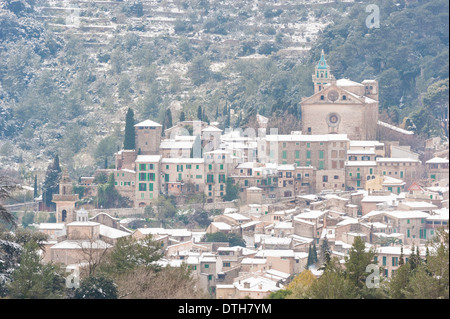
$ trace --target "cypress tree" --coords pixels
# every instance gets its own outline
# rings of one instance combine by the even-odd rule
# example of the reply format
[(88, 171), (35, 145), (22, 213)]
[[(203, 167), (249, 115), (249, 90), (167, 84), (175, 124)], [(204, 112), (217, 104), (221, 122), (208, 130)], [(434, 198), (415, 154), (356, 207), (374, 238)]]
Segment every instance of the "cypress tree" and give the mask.
[(310, 244), (309, 249), (306, 268), (307, 269), (311, 268), (309, 267), (314, 264), (313, 257), (313, 253), (311, 245)]
[(34, 180), (34, 192), (33, 197), (36, 198), (38, 197), (37, 182), (37, 175), (35, 175)]
[(227, 101), (226, 101), (223, 111), (223, 116), (226, 116), (228, 114)]
[(197, 112), (197, 117), (201, 122), (203, 114), (202, 109), (202, 108), (203, 107), (199, 106)]
[(169, 109), (167, 109), (165, 115), (164, 126), (166, 129), (172, 127), (173, 125), (172, 121), (172, 117), (171, 110)]
[(313, 243), (312, 254), (313, 258), (313, 262), (316, 263), (318, 262), (318, 258), (317, 251), (315, 243)]
[(53, 162), (48, 166), (45, 179), (43, 185), (43, 200), (46, 206), (48, 207), (52, 206), (52, 195), (59, 193), (59, 182), (61, 175), (61, 169), (59, 163), (59, 157), (60, 156), (56, 155)]
[(125, 133), (124, 142), (124, 149), (127, 150), (134, 150), (135, 148), (135, 133), (134, 124), (135, 126), (134, 114), (133, 109), (129, 108), (126, 115)]
[(184, 111), (181, 111), (180, 116), (180, 120), (179, 118), (180, 122), (186, 121), (185, 120), (185, 115)]

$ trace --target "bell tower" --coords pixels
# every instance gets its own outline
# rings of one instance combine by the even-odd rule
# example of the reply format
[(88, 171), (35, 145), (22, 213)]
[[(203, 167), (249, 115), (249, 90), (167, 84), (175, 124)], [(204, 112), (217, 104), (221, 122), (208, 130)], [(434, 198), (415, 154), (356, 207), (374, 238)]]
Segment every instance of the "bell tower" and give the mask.
[(60, 180), (59, 189), (59, 194), (54, 194), (52, 200), (56, 205), (56, 223), (69, 223), (75, 221), (76, 218), (75, 213), (75, 203), (79, 200), (79, 196), (76, 194), (72, 194), (72, 184), (70, 178), (68, 174), (67, 169), (64, 169)]
[(326, 84), (333, 82), (334, 78), (330, 71), (330, 69), (325, 59), (323, 48), (322, 50), (320, 59), (315, 68), (315, 72), (312, 76), (312, 80), (314, 84), (314, 94), (322, 90)]

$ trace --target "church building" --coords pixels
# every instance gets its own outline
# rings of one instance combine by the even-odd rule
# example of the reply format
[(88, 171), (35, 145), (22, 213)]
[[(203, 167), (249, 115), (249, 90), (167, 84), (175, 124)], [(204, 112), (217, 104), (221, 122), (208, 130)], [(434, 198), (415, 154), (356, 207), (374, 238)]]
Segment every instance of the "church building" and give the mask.
[(326, 62), (323, 50), (319, 61), (312, 76), (312, 80), (314, 84), (314, 94), (307, 98), (303, 98), (301, 102), (302, 122), (302, 128), (303, 134), (311, 135), (330, 134), (346, 134), (350, 140), (375, 140), (377, 131), (378, 113), (379, 104), (378, 99), (378, 82), (375, 80), (365, 80), (360, 83), (345, 79), (336, 80), (330, 71), (330, 67)]

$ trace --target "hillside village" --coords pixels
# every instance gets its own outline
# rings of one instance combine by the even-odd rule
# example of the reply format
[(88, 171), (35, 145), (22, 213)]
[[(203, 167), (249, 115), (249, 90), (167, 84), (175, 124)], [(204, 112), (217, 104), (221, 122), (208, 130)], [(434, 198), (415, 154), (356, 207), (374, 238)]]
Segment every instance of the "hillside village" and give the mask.
[[(312, 247), (320, 256), (326, 246), (332, 256), (344, 261), (356, 237), (364, 240), (367, 249), (374, 247), (378, 264), (386, 278), (391, 278), (398, 268), (401, 255), (407, 260), (416, 247), (424, 258), (428, 241), (434, 237), (438, 229), (448, 227), (449, 213), (449, 175), (448, 142), (433, 138), (426, 142), (424, 154), (415, 153), (408, 144), (414, 137), (412, 132), (378, 121), (378, 82), (369, 78), (360, 83), (347, 79), (335, 79), (326, 61), (326, 55), (323, 51), (313, 74), (314, 94), (301, 102), (303, 131), (281, 134), (267, 126), (267, 118), (257, 115), (257, 127), (245, 130), (221, 130), (218, 124), (199, 121), (181, 121), (163, 131), (162, 124), (149, 120), (134, 124), (135, 144), (134, 149), (121, 149), (115, 155), (115, 169), (98, 169), (96, 174), (112, 175), (118, 192), (132, 201), (132, 208), (79, 207), (79, 197), (71, 192), (75, 184), (64, 169), (59, 186), (59, 193), (52, 196), (56, 207), (56, 223), (40, 223), (38, 229), (50, 237), (45, 243), (44, 261), (60, 262), (75, 270), (86, 261), (86, 247), (100, 254), (115, 245), (119, 238), (129, 236), (140, 239), (148, 235), (161, 244), (164, 257), (157, 263), (176, 267), (188, 264), (199, 287), (217, 299), (242, 298), (264, 298), (286, 286), (298, 274), (308, 267), (317, 277), (321, 276), (320, 264), (307, 264)], [(206, 228), (130, 227), (133, 217), (151, 207), (155, 210), (158, 197), (175, 196), (180, 212), (195, 207), (219, 213), (209, 215), (209, 224)], [(214, 233), (235, 234), (245, 240), (245, 245), (232, 246), (227, 242), (205, 241), (205, 235)], [(81, 177), (80, 183), (90, 195), (96, 192), (95, 176)], [(186, 199), (191, 194), (201, 194), (196, 205), (187, 204)], [(223, 198), (234, 188), (238, 190), (236, 197), (230, 201)], [(376, 140), (380, 136), (390, 136), (391, 139)], [(390, 133), (381, 135), (380, 130)]]

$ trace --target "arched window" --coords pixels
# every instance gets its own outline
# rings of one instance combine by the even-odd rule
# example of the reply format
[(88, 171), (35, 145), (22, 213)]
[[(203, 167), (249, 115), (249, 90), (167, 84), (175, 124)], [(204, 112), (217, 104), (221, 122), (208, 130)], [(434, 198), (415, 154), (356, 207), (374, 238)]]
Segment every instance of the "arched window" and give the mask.
[(62, 210), (61, 219), (62, 222), (65, 222), (67, 218), (67, 212), (66, 210)]

